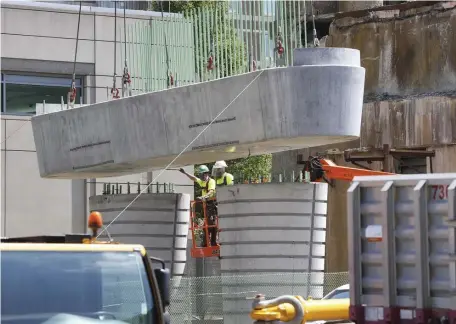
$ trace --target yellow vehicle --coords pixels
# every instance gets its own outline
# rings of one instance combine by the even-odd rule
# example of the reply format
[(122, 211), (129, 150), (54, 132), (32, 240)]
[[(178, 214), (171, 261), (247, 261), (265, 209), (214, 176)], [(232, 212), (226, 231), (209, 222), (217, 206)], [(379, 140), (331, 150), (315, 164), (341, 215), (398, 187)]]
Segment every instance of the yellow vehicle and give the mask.
[[(140, 324), (168, 324), (169, 287), (170, 273), (162, 260), (148, 257), (144, 246), (123, 244), (107, 241), (96, 241), (97, 231), (102, 225), (101, 215), (93, 212), (89, 218), (89, 227), (94, 231), (92, 235), (76, 234), (57, 236), (48, 236), (13, 238), (2, 238), (0, 246), (1, 258), (1, 324), (104, 323), (119, 324), (123, 323)], [(160, 268), (153, 268), (152, 261), (157, 261), (162, 264)]]

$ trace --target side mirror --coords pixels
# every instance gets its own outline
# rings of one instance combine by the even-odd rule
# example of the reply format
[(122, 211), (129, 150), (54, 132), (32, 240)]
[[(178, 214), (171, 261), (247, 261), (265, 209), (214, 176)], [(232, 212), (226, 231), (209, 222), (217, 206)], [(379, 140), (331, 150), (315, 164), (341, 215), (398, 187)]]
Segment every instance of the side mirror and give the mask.
[(165, 267), (165, 264), (163, 260), (156, 258), (150, 257), (151, 261), (157, 261), (161, 263), (162, 264), (162, 268), (155, 268), (154, 270), (154, 274), (157, 281), (158, 286), (161, 296), (163, 302), (163, 306), (165, 307), (170, 305), (170, 270)]

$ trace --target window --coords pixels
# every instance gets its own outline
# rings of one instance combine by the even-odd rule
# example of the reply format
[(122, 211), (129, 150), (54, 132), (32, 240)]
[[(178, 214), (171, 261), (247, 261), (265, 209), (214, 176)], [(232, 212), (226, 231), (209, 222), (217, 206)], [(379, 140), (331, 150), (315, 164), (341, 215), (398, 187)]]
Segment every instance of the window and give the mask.
[(332, 292), (332, 293), (325, 297), (325, 299), (342, 299), (349, 298), (349, 290), (336, 290)]
[[(37, 104), (41, 105), (43, 101), (47, 104), (60, 104), (62, 100), (67, 101), (66, 96), (71, 84), (71, 79), (65, 78), (46, 77), (36, 76), (12, 75), (2, 74), (2, 113), (21, 115), (35, 115)], [(76, 82), (77, 93), (76, 104), (80, 104), (82, 95), (81, 90), (81, 82), (78, 78)]]
[(56, 322), (65, 318), (78, 322), (82, 317), (96, 319), (114, 319), (128, 323), (153, 323), (154, 313), (154, 307), (142, 256), (136, 252), (71, 252), (39, 251), (3, 251), (1, 255), (1, 280), (2, 284), (1, 295), (2, 323), (18, 323), (23, 324), (44, 322), (53, 317)]

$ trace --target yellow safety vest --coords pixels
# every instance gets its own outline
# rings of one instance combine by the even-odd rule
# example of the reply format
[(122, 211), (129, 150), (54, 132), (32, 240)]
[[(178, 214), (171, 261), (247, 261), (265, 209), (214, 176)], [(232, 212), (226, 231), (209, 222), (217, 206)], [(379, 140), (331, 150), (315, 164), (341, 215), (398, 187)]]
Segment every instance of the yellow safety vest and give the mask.
[(214, 194), (211, 195), (211, 197), (214, 196), (216, 187), (216, 182), (214, 179), (210, 178), (208, 181), (204, 181), (200, 179), (195, 180), (202, 189), (202, 195), (205, 196), (210, 190), (214, 190)]
[(216, 184), (221, 186), (222, 185), (233, 185), (234, 179), (233, 175), (229, 173), (225, 172), (221, 178), (217, 178), (216, 180)]

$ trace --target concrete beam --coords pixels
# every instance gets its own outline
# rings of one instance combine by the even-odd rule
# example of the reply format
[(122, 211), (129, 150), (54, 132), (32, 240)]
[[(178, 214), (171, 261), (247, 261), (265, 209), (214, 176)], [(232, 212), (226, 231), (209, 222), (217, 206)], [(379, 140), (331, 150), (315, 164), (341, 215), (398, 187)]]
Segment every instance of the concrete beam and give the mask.
[(174, 167), (209, 162), (222, 159), (228, 160), (243, 157), (335, 143), (356, 139), (360, 133), (365, 71), (360, 65), (360, 54), (358, 50), (338, 48), (295, 49), (295, 66), (290, 67), (269, 69), (211, 81), (100, 103), (34, 117), (32, 123), (41, 176), (51, 178), (83, 178), (116, 176), (137, 173), (153, 169), (163, 169), (197, 137), (205, 127), (257, 77), (258, 77), (232, 104), (174, 163)]

